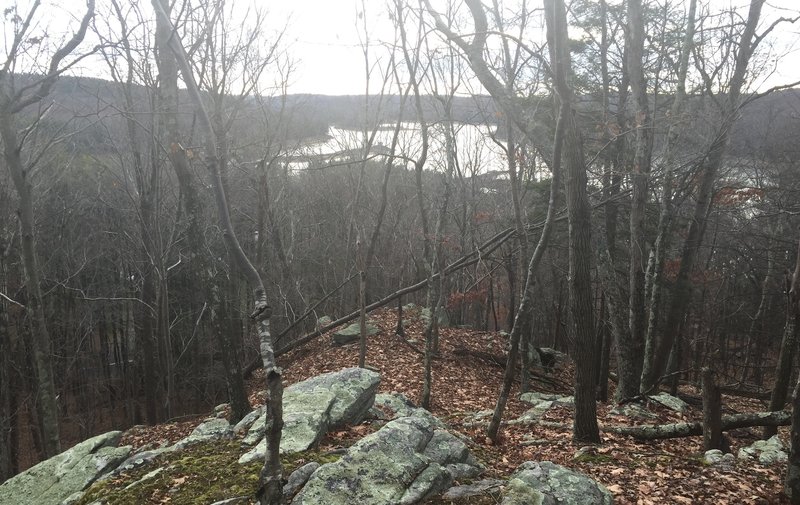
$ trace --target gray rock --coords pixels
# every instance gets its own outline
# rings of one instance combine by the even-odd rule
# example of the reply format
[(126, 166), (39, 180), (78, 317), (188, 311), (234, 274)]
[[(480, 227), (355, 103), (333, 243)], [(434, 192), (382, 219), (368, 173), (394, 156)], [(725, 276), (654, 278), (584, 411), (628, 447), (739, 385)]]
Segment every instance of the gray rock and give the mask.
[(242, 504), (242, 505), (251, 503), (251, 496), (240, 496), (238, 497), (230, 498), (212, 503), (211, 505), (237, 505)]
[[(371, 409), (380, 380), (378, 373), (363, 368), (348, 368), (340, 371), (320, 375), (290, 386), (284, 391), (283, 404), (284, 425), (281, 441), (281, 453), (289, 453), (304, 451), (315, 445), (329, 430), (338, 427), (360, 423)], [(266, 420), (265, 413), (253, 423), (243, 442), (252, 445), (261, 438), (261, 442), (240, 458), (239, 462), (243, 464), (262, 459), (266, 452), (266, 442), (263, 438)]]
[(758, 440), (749, 446), (741, 448), (738, 452), (737, 457), (741, 460), (748, 460), (757, 459), (761, 464), (766, 466), (787, 461), (788, 455), (781, 440), (776, 435), (767, 440)]
[(162, 454), (178, 450), (177, 445), (165, 447), (144, 451), (131, 455), (124, 461), (112, 472), (101, 478), (101, 480), (106, 477), (110, 476), (142, 466), (149, 463)]
[(117, 447), (121, 434), (118, 430), (87, 439), (66, 451), (40, 463), (8, 480), (0, 486), (0, 504), (29, 505), (58, 504), (66, 500), (74, 500), (76, 494), (84, 490), (102, 475), (112, 470), (129, 456), (131, 450), (129, 446)]
[(468, 428), (481, 427), (488, 426), (489, 423), (493, 414), (493, 410), (482, 410), (484, 411), (470, 412), (467, 413), (462, 421), (462, 425)]
[[(320, 390), (304, 392), (291, 391), (287, 388), (283, 401), (284, 407), (283, 418), (284, 426), (281, 434), (280, 451), (285, 454), (300, 452), (308, 449), (315, 445), (328, 430), (330, 423), (330, 411), (336, 397), (333, 392)], [(267, 449), (266, 437), (262, 439), (258, 444), (239, 459), (239, 463), (244, 464), (264, 459)], [(260, 418), (256, 423), (264, 424)]]
[(633, 419), (654, 419), (658, 417), (655, 414), (651, 412), (645, 407), (637, 403), (625, 403), (627, 404), (619, 405), (610, 410), (611, 414), (623, 416)]
[(505, 485), (505, 481), (494, 479), (485, 479), (466, 485), (454, 486), (447, 490), (441, 497), (445, 500), (461, 500), (474, 497), (498, 494), (502, 490)]
[(332, 318), (328, 316), (323, 316), (319, 318), (318, 318), (316, 323), (317, 327), (317, 329), (320, 329), (329, 325), (333, 322)]
[[(355, 323), (339, 330), (332, 334), (332, 343), (338, 346), (347, 344), (358, 341), (360, 338), (360, 323)], [(366, 329), (366, 333), (368, 337), (376, 334), (380, 331), (377, 327), (371, 324), (367, 324)]]
[(483, 473), (485, 469), (483, 465), (474, 460), (473, 463), (455, 463), (446, 465), (445, 468), (450, 474), (454, 480), (474, 479)]
[(233, 438), (233, 430), (228, 421), (223, 418), (209, 418), (195, 428), (189, 436), (181, 440), (175, 444), (177, 448), (181, 449), (196, 443), (222, 439), (228, 439)]
[(736, 461), (736, 459), (732, 453), (723, 453), (721, 450), (715, 449), (704, 452), (703, 461), (707, 464), (716, 467), (722, 471), (730, 471), (734, 469)]
[(538, 422), (545, 413), (550, 409), (557, 406), (561, 406), (574, 407), (574, 396), (562, 396), (555, 394), (535, 392), (527, 392), (520, 395), (519, 399), (534, 406), (524, 413), (516, 420), (509, 421), (510, 424), (530, 424)]
[(422, 408), (418, 407), (403, 394), (395, 391), (390, 393), (380, 393), (375, 396), (374, 407), (379, 409), (386, 414), (385, 417), (389, 420), (396, 419), (402, 417), (423, 417), (440, 429), (446, 429), (446, 426), (441, 421), (428, 411)]
[(289, 498), (293, 497), (301, 487), (303, 487), (311, 476), (320, 466), (320, 464), (316, 462), (310, 462), (292, 472), (283, 488), (283, 493), (284, 497)]
[(533, 407), (524, 412), (519, 418), (509, 421), (509, 424), (536, 424), (546, 412), (549, 409), (554, 406), (554, 401), (545, 401), (540, 402)]
[(650, 396), (650, 399), (658, 403), (671, 410), (682, 414), (688, 412), (690, 408), (688, 404), (682, 400), (665, 392), (660, 392), (659, 394)]
[(361, 423), (372, 406), (380, 381), (380, 374), (363, 368), (353, 367), (320, 375), (290, 386), (285, 390), (284, 397), (314, 391), (329, 391), (335, 394), (335, 399), (330, 412), (330, 427), (334, 428)]
[(721, 450), (717, 449), (713, 449), (705, 452), (703, 458), (703, 459), (706, 464), (713, 465), (718, 463), (722, 461), (724, 454)]
[[(348, 449), (344, 456), (335, 462), (323, 465), (316, 471), (293, 501), (293, 505), (314, 505), (323, 503), (327, 505), (347, 505), (355, 503), (362, 505), (400, 505), (417, 503), (447, 488), (452, 481), (452, 474), (430, 455), (441, 461), (465, 463), (469, 455), (462, 452), (460, 446), (443, 433), (438, 432), (435, 425), (424, 417), (403, 417), (390, 422), (378, 431), (364, 438)], [(452, 454), (444, 453), (445, 446), (453, 448), (456, 452)], [(429, 449), (432, 440), (435, 445)]]
[(522, 464), (510, 478), (504, 492), (502, 505), (565, 505), (570, 504), (593, 505), (609, 505), (613, 503), (613, 497), (607, 489), (587, 476), (550, 462), (535, 462), (529, 461)]
[[(263, 406), (252, 411), (243, 417), (233, 428), (234, 434), (239, 435), (246, 432), (251, 428), (253, 424), (258, 418), (262, 416), (264, 410)], [(262, 434), (263, 437), (263, 431)]]
[(564, 396), (552, 393), (530, 392), (520, 394), (519, 399), (522, 401), (533, 405), (537, 405), (544, 401), (551, 401), (562, 405), (566, 405), (570, 406), (574, 405), (574, 396)]
[(160, 467), (147, 473), (139, 479), (129, 484), (125, 488), (126, 490), (131, 489), (140, 485), (156, 477), (163, 472), (166, 468)]

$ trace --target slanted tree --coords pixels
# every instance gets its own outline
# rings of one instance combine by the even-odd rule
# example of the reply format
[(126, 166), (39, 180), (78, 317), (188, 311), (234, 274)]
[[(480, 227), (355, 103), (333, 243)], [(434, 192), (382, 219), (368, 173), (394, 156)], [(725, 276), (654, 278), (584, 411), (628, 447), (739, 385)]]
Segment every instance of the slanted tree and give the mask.
[[(282, 470), (280, 458), (280, 442), (283, 425), (282, 406), (283, 388), (280, 368), (276, 366), (269, 321), (271, 311), (263, 282), (258, 272), (248, 258), (239, 242), (230, 217), (230, 211), (225, 188), (222, 179), (223, 168), (219, 166), (221, 159), (218, 153), (212, 120), (202, 100), (187, 54), (173, 27), (171, 30), (173, 35), (168, 42), (187, 87), (189, 95), (197, 111), (205, 137), (206, 163), (214, 193), (220, 224), (227, 244), (239, 268), (253, 288), (253, 310), (249, 317), (255, 322), (259, 338), (268, 395), (266, 406), (266, 439), (267, 447), (264, 466), (261, 473), (260, 481), (259, 502), (265, 505), (274, 505), (282, 502)], [(157, 17), (164, 23), (171, 26), (171, 21), (159, 0), (152, 0)]]

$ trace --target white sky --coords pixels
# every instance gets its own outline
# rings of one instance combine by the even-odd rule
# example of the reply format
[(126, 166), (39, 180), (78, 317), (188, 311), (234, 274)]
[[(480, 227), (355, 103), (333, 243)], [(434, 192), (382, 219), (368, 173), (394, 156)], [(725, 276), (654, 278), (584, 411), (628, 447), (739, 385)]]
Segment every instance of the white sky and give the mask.
[[(297, 65), (290, 89), (291, 93), (363, 94), (365, 87), (364, 59), (359, 34), (363, 29), (357, 15), (363, 3), (359, 0), (275, 0), (268, 5), (273, 19), (290, 19), (285, 40), (291, 44), (291, 51), (296, 55)], [(782, 58), (778, 72), (758, 87), (767, 87), (800, 80), (800, 21), (795, 25), (784, 24), (776, 30), (781, 53), (790, 52)], [(386, 13), (388, 2), (383, 0), (364, 0), (370, 22), (371, 42), (376, 43), (378, 39), (392, 40), (391, 24)], [(800, 14), (800, 0), (768, 0), (762, 12), (762, 25), (766, 26), (777, 17), (794, 17)], [(708, 4), (710, 9), (717, 10), (734, 7), (746, 18), (749, 0), (698, 0), (701, 5)], [(529, 0), (529, 7), (538, 8), (541, 0)], [(379, 56), (380, 48), (372, 47), (372, 58)]]
[[(358, 14), (365, 9), (370, 33), (370, 56), (374, 60), (385, 55), (385, 51), (378, 44), (382, 41), (392, 41), (393, 31), (386, 6), (393, 0), (226, 0), (233, 3), (237, 12), (244, 12), (247, 5), (257, 5), (268, 10), (268, 27), (276, 31), (286, 26), (284, 44), (295, 63), (288, 91), (292, 93), (347, 94), (363, 94), (365, 90), (365, 75), (362, 43), (364, 38), (363, 21)], [(758, 89), (800, 80), (800, 23), (793, 25), (784, 23), (775, 31), (778, 54), (784, 54), (777, 67), (777, 71), (765, 82), (757, 83)], [(50, 14), (52, 25), (65, 25), (68, 19), (79, 17), (85, 8), (85, 0), (43, 0), (42, 13)], [(800, 15), (800, 0), (767, 0), (762, 16), (762, 29), (779, 16), (792, 17)], [(749, 0), (699, 0), (701, 5), (709, 5), (712, 11), (734, 7), (746, 18)], [(133, 1), (139, 2), (144, 10), (150, 10), (150, 0), (118, 0), (123, 4)], [(542, 0), (528, 0), (529, 8), (539, 8)], [(0, 0), (0, 8), (10, 4), (15, 0)], [(32, 0), (18, 0), (23, 10)], [(3, 35), (7, 44), (9, 34), (7, 25)], [(92, 67), (86, 67), (82, 73), (91, 75)], [(517, 0), (506, 0), (506, 4), (513, 4)], [(99, 6), (107, 0), (96, 0)], [(433, 0), (434, 5), (444, 0)]]

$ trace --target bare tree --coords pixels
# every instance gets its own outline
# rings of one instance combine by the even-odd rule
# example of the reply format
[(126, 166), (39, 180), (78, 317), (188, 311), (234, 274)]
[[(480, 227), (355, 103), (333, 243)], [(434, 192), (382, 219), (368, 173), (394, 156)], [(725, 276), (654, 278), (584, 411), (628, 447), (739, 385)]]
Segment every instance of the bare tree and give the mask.
[[(269, 322), (271, 311), (262, 279), (240, 245), (231, 221), (227, 197), (222, 180), (219, 154), (217, 149), (212, 120), (205, 107), (184, 47), (175, 34), (169, 41), (169, 45), (175, 57), (190, 96), (197, 110), (205, 136), (206, 162), (214, 192), (221, 226), (224, 232), (224, 237), (240, 270), (251, 285), (253, 290), (254, 308), (250, 317), (256, 324), (259, 337), (263, 365), (266, 375), (267, 390), (269, 395), (266, 406), (266, 421), (268, 425), (266, 431), (267, 451), (261, 477), (259, 499), (262, 504), (279, 504), (282, 500), (281, 464), (279, 451), (283, 425), (282, 408), (283, 388), (281, 378), (281, 371), (277, 366), (275, 360)], [(171, 24), (168, 15), (159, 0), (154, 0), (153, 4), (157, 15), (165, 24)]]
[(694, 210), (682, 251), (679, 270), (663, 333), (655, 345), (652, 366), (641, 386), (642, 390), (648, 390), (660, 381), (660, 377), (664, 372), (670, 352), (677, 337), (691, 297), (691, 282), (690, 275), (694, 268), (701, 242), (704, 235), (715, 183), (741, 103), (741, 97), (746, 81), (748, 65), (752, 56), (765, 34), (757, 36), (756, 31), (765, 0), (751, 0), (747, 19), (740, 37), (737, 41), (727, 41), (735, 46), (735, 62), (725, 95), (717, 96), (711, 75), (703, 65), (697, 66), (705, 81), (707, 93), (716, 98), (722, 117), (713, 140), (703, 156), (698, 168), (699, 178)]
[(31, 44), (43, 43), (32, 31), (40, 12), (41, 2), (36, 0), (21, 17), (12, 6), (14, 16), (19, 16), (12, 29), (13, 37), (7, 57), (0, 70), (0, 136), (2, 140), (4, 161), (17, 193), (21, 251), (28, 293), (27, 311), (32, 325), (32, 348), (37, 380), (37, 405), (45, 455), (52, 456), (61, 451), (57, 402), (50, 345), (50, 339), (43, 301), (40, 273), (36, 248), (36, 235), (33, 200), (34, 170), (41, 153), (28, 153), (29, 147), (26, 143), (30, 135), (38, 126), (43, 113), (35, 114), (35, 119), (20, 130), (21, 113), (38, 104), (48, 95), (59, 76), (78, 59), (73, 54), (82, 42), (94, 13), (94, 0), (88, 0), (87, 9), (75, 33), (59, 47), (55, 47), (44, 72), (33, 77), (34, 82), (29, 84), (17, 83), (18, 74), (24, 71), (24, 49)]

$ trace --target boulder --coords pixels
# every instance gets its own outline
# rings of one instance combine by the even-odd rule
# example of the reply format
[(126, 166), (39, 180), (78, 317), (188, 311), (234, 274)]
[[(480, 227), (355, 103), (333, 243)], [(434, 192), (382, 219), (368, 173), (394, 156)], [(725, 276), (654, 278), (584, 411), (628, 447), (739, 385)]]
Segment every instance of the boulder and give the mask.
[(446, 489), (452, 482), (453, 476), (446, 467), (451, 464), (469, 464), (470, 456), (461, 442), (444, 430), (437, 430), (435, 425), (427, 417), (402, 417), (388, 423), (378, 431), (364, 438), (349, 448), (339, 461), (323, 465), (314, 473), (293, 501), (292, 505), (347, 505), (355, 503), (362, 505), (400, 505), (417, 503)]
[(319, 391), (331, 391), (335, 396), (330, 413), (330, 427), (335, 428), (360, 423), (372, 407), (380, 381), (380, 375), (376, 372), (363, 368), (353, 367), (316, 376), (302, 382), (287, 387), (284, 393), (284, 397)]
[(476, 497), (485, 496), (494, 496), (500, 492), (505, 485), (505, 481), (494, 479), (485, 479), (470, 484), (451, 487), (441, 496), (445, 500), (463, 500)]
[(380, 419), (391, 420), (403, 417), (423, 417), (440, 429), (446, 429), (445, 425), (431, 413), (425, 409), (418, 407), (402, 393), (394, 392), (389, 393), (380, 393), (375, 396), (373, 408), (379, 410), (380, 414), (376, 417)]
[[(360, 323), (355, 323), (337, 331), (332, 334), (332, 341), (333, 345), (339, 346), (359, 341), (360, 337)], [(366, 327), (367, 337), (372, 336), (378, 333), (379, 329), (375, 326), (371, 324), (367, 324)]]
[(110, 471), (127, 458), (131, 451), (129, 446), (117, 447), (122, 433), (118, 431), (112, 431), (86, 440), (66, 451), (38, 464), (8, 480), (0, 486), (0, 503), (6, 504), (27, 505), (58, 504), (68, 499), (74, 501), (76, 494), (84, 490), (102, 475)]
[[(449, 327), (450, 324), (449, 316), (445, 307), (441, 307), (438, 312), (437, 323), (439, 327)], [(425, 307), (421, 309), (420, 313), (420, 317), (424, 324), (426, 325), (430, 323), (431, 317), (432, 312), (430, 308)]]
[(517, 419), (509, 422), (511, 424), (529, 424), (538, 422), (543, 415), (550, 409), (557, 406), (561, 406), (574, 407), (574, 396), (561, 396), (556, 394), (533, 392), (527, 392), (520, 395), (520, 400), (534, 406), (525, 412)]
[[(372, 406), (381, 379), (378, 373), (363, 368), (348, 368), (340, 371), (320, 375), (287, 387), (283, 397), (283, 415), (284, 425), (281, 442), (281, 453), (299, 452), (311, 448), (332, 428), (361, 423)], [(244, 439), (245, 443), (252, 444), (261, 439), (259, 444), (240, 458), (239, 462), (244, 464), (263, 458), (266, 452), (266, 442), (263, 438), (266, 420), (264, 412), (253, 424)]]
[(264, 407), (262, 406), (246, 414), (233, 428), (234, 434), (239, 435), (246, 433), (252, 426), (255, 421), (262, 416), (264, 411)]
[(319, 318), (318, 318), (316, 322), (316, 329), (320, 329), (325, 327), (329, 325), (333, 322), (332, 318), (328, 316), (323, 316)]
[(529, 461), (522, 464), (508, 481), (503, 496), (502, 505), (565, 505), (569, 504), (596, 505), (609, 505), (613, 503), (613, 498), (610, 492), (603, 486), (587, 476), (551, 462), (535, 462)]
[(564, 396), (552, 393), (530, 392), (520, 394), (519, 399), (522, 401), (533, 405), (537, 405), (544, 401), (551, 401), (562, 405), (573, 406), (574, 404), (574, 396)]
[[(330, 425), (330, 411), (336, 397), (331, 391), (312, 391), (303, 393), (291, 392), (287, 390), (283, 399), (283, 419), (284, 425), (281, 435), (280, 452), (286, 454), (304, 451), (315, 445), (327, 432)], [(258, 444), (239, 459), (239, 463), (244, 464), (264, 459), (267, 449), (266, 438), (262, 439)], [(262, 426), (258, 429), (263, 435), (265, 419), (260, 419), (256, 423)]]
[(788, 455), (785, 447), (781, 440), (776, 435), (767, 440), (758, 440), (749, 446), (741, 448), (738, 452), (737, 457), (741, 460), (748, 460), (757, 459), (763, 465), (771, 465), (782, 462), (788, 461)]
[(654, 401), (673, 411), (683, 414), (688, 412), (690, 408), (688, 404), (681, 399), (664, 392), (660, 392), (659, 394), (648, 397), (653, 401)]
[(320, 464), (316, 462), (311, 462), (304, 465), (292, 472), (288, 478), (286, 483), (283, 488), (283, 497), (291, 499), (296, 494), (299, 489), (303, 487), (313, 473), (319, 468)]
[(714, 449), (704, 452), (703, 461), (708, 465), (717, 467), (721, 470), (726, 471), (732, 470), (735, 465), (736, 458), (730, 453), (724, 453), (718, 449)]
[(233, 438), (234, 434), (229, 422), (223, 418), (209, 418), (196, 427), (189, 436), (177, 442), (175, 446), (180, 449), (184, 448), (189, 445), (197, 443), (221, 439), (228, 439)]
[(542, 367), (546, 370), (551, 370), (556, 367), (561, 365), (566, 361), (568, 357), (566, 354), (551, 348), (545, 347), (538, 347), (540, 348), (535, 348), (539, 355), (539, 359)]
[(117, 467), (114, 471), (100, 478), (100, 480), (144, 465), (149, 463), (159, 456), (166, 453), (178, 450), (177, 445), (175, 445), (165, 447), (142, 451), (135, 454), (131, 455), (119, 465)]

